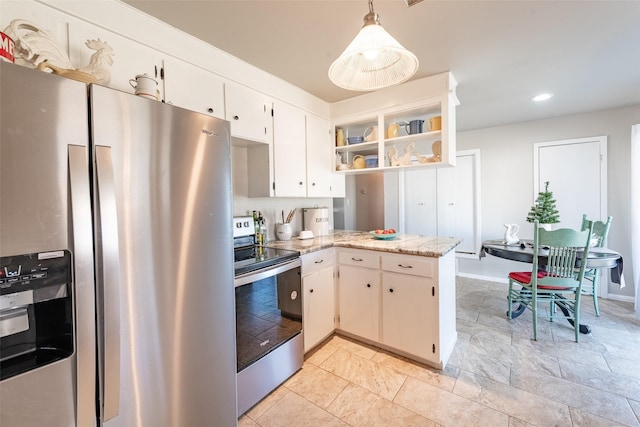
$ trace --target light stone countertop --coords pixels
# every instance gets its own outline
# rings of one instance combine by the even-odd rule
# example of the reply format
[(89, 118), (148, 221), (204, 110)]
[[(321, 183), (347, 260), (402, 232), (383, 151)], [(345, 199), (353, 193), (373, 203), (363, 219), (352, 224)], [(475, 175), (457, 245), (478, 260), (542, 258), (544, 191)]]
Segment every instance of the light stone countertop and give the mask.
[(374, 239), (368, 232), (335, 230), (324, 236), (317, 236), (312, 239), (301, 239), (294, 237), (288, 241), (273, 240), (266, 242), (265, 246), (299, 251), (302, 255), (323, 249), (335, 247), (362, 249), (430, 257), (441, 257), (456, 247), (463, 240), (458, 238), (400, 234), (394, 238), (389, 240)]

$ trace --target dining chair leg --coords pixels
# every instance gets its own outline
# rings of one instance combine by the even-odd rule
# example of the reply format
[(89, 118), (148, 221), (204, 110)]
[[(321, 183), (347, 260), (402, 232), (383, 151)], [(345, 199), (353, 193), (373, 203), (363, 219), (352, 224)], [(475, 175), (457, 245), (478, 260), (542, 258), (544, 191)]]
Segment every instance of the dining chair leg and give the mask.
[(534, 297), (531, 303), (532, 305), (533, 320), (533, 324), (534, 340), (537, 341), (537, 308), (538, 310), (537, 298)]
[(575, 340), (577, 344), (579, 340), (580, 330), (580, 321), (579, 323), (580, 317), (580, 300), (579, 296), (576, 296), (576, 300), (574, 308), (574, 322)]

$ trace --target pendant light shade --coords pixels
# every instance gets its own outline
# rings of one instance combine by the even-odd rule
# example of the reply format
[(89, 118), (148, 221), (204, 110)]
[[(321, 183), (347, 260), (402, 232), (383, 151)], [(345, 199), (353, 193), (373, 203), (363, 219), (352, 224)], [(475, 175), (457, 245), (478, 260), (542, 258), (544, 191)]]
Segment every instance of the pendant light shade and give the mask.
[(417, 70), (419, 62), (416, 56), (401, 45), (390, 35), (384, 29), (380, 24), (379, 16), (373, 11), (373, 1), (369, 0), (369, 12), (364, 18), (364, 24), (359, 33), (340, 56), (332, 64), (329, 69), (329, 78), (334, 84), (345, 89), (357, 91), (372, 91), (404, 82), (413, 76)]

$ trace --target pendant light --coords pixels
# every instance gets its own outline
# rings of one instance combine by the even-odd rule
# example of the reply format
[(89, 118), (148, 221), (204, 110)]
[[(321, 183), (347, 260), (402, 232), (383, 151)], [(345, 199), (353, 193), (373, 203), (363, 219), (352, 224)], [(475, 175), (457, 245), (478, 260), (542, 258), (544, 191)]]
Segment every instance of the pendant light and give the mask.
[(414, 54), (407, 50), (390, 35), (384, 29), (380, 24), (379, 16), (373, 10), (373, 0), (369, 0), (369, 13), (364, 16), (364, 25), (353, 41), (349, 44), (343, 53), (331, 65), (328, 72), (330, 80), (339, 87), (356, 91), (372, 91), (404, 82), (414, 75), (418, 67), (418, 59)]

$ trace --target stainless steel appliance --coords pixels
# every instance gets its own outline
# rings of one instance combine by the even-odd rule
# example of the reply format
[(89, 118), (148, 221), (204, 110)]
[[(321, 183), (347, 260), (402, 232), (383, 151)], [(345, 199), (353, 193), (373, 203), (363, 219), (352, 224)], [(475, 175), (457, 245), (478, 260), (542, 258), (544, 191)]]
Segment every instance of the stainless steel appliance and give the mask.
[(236, 426), (236, 376), (234, 311), (232, 230), (218, 226), (232, 221), (229, 122), (99, 86), (85, 84), (7, 63), (0, 63), (0, 261), (3, 273), (0, 277), (0, 423), (3, 427), (54, 426)]
[(241, 415), (302, 367), (303, 359), (301, 270), (300, 252), (255, 245), (255, 229), (252, 217), (236, 217), (234, 221), (234, 230), (236, 319), (238, 416)]

